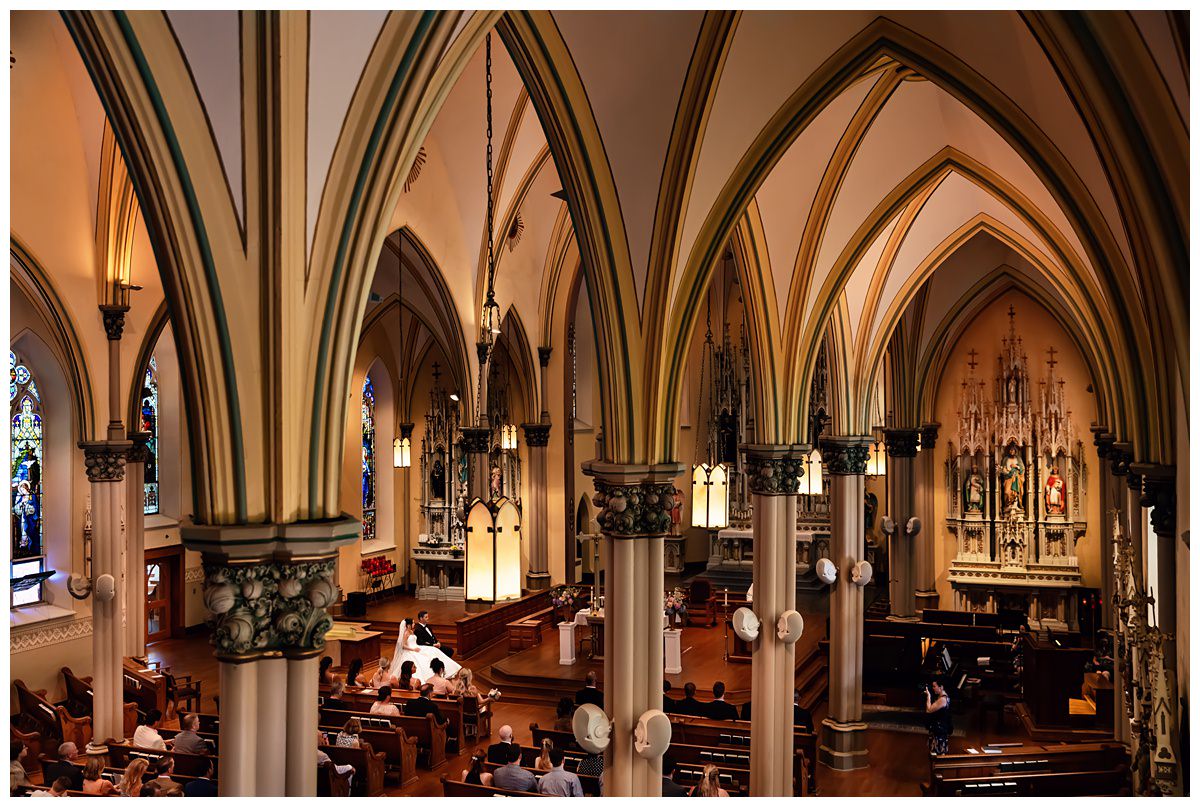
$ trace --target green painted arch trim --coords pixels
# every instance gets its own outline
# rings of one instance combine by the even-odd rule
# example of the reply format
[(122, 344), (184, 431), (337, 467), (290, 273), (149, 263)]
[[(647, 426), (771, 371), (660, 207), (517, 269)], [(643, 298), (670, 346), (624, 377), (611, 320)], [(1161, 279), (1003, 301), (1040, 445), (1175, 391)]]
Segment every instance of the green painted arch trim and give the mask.
[[(229, 413), (230, 439), (232, 450), (236, 519), (239, 523), (247, 520), (247, 499), (243, 436), (235, 366), (227, 319), (205, 223), (185, 159), (160, 91), (126, 12), (114, 10), (113, 15), (120, 29), (143, 82), (159, 122), (184, 194), (200, 254), (216, 327), (221, 356), (221, 364)], [(138, 177), (131, 171), (131, 179), (138, 185)]]
[(317, 357), (317, 368), (314, 376), (313, 407), (310, 429), (309, 460), (309, 497), (308, 508), (310, 517), (316, 517), (320, 486), (321, 430), (323, 418), (328, 367), (327, 356), (335, 310), (340, 297), (336, 292), (340, 285), (345, 266), (349, 245), (368, 180), (384, 135), (385, 127), (398, 101), (401, 89), (434, 24), (438, 12), (427, 11), (422, 13), (414, 33), (399, 62), (372, 130), (359, 167), (349, 205), (345, 216), (331, 273), (325, 304)]

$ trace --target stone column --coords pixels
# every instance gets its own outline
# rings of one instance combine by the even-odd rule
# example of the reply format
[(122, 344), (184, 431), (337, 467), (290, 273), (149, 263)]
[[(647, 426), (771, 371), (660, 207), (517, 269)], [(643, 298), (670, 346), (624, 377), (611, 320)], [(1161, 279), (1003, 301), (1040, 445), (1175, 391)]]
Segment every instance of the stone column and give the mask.
[(121, 622), (121, 608), (125, 597), (124, 524), (126, 503), (125, 472), (127, 455), (133, 444), (128, 441), (80, 442), (84, 454), (86, 471), (91, 487), (93, 525), (91, 586), (93, 635), (92, 645), (93, 733), (92, 746), (103, 746), (110, 740), (123, 742), (123, 659), (125, 652), (125, 632)]
[(126, 465), (126, 531), (125, 574), (126, 578), (125, 595), (125, 650), (128, 655), (140, 657), (145, 654), (146, 616), (144, 513), (144, 467), (149, 455), (148, 441), (150, 436), (149, 432), (134, 432), (129, 435), (132, 442)]
[(908, 520), (916, 515), (915, 467), (920, 431), (914, 428), (892, 428), (884, 430), (885, 444), (889, 459), (887, 479), (890, 515), (895, 523), (895, 530), (889, 538), (889, 588), (890, 618), (909, 621), (916, 619), (915, 582), (915, 539), (907, 530)]
[(606, 574), (605, 607), (604, 687), (606, 709), (614, 725), (605, 762), (605, 796), (661, 796), (661, 758), (646, 759), (634, 752), (633, 729), (645, 711), (662, 709), (663, 649), (663, 538), (671, 529), (670, 511), (673, 503), (674, 479), (683, 469), (679, 464), (645, 465), (617, 465), (595, 461), (585, 464), (584, 472), (593, 477), (597, 493), (594, 498), (603, 537)]
[(777, 621), (785, 612), (795, 610), (796, 592), (795, 530), (798, 487), (804, 470), (804, 456), (811, 447), (796, 445), (751, 445), (745, 447), (747, 475), (753, 506), (754, 561), (753, 570), (754, 599), (752, 608), (762, 623), (759, 637), (753, 645), (750, 796), (789, 796), (793, 795), (793, 692), (795, 684), (795, 645), (781, 640), (777, 634)]
[(916, 497), (917, 511), (922, 523), (922, 529), (914, 543), (914, 574), (916, 607), (919, 613), (926, 608), (937, 609), (939, 599), (936, 587), (937, 572), (936, 557), (936, 541), (941, 520), (935, 506), (935, 492), (941, 476), (935, 450), (940, 423), (924, 423), (920, 430), (920, 449), (916, 461)]
[[(338, 593), (333, 581), (336, 560), (328, 550), (349, 537), (336, 534), (349, 525), (345, 520), (333, 524), (270, 525), (224, 528), (187, 527), (184, 543), (204, 551), (205, 601), (221, 676), (221, 769), (219, 783), (221, 796), (314, 796), (316, 783), (316, 657), (324, 650), (324, 638), (332, 623), (327, 611)], [(237, 546), (258, 546), (293, 532), (293, 540), (277, 542), (271, 557), (237, 557)]]
[(862, 659), (864, 610), (863, 589), (852, 582), (850, 575), (853, 565), (865, 557), (865, 531), (863, 502), (866, 464), (872, 440), (870, 436), (825, 437), (821, 442), (822, 458), (831, 475), (831, 539), (830, 556), (838, 570), (837, 579), (830, 588), (830, 617), (829, 716), (822, 722), (819, 761), (837, 770), (848, 770), (867, 767), (866, 725), (862, 720)]
[(550, 585), (550, 578), (548, 558), (548, 488), (547, 484), (548, 444), (551, 425), (547, 422), (522, 424), (529, 453), (529, 494), (531, 507), (528, 511), (530, 516), (525, 525), (530, 536), (529, 553), (529, 569), (527, 575), (527, 587), (532, 590), (547, 589)]

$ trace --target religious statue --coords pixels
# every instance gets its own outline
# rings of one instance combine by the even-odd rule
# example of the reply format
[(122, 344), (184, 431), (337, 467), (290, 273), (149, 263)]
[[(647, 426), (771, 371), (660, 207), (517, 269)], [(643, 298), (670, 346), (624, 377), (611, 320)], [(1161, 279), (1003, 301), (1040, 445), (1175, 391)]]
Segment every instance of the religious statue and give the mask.
[(445, 469), (444, 464), (440, 456), (434, 460), (430, 474), (430, 492), (433, 500), (445, 501), (446, 496), (446, 486)]
[(869, 532), (873, 529), (878, 507), (878, 497), (873, 492), (866, 492), (864, 496), (864, 531)]
[(1015, 445), (1009, 445), (999, 473), (1000, 477), (1003, 481), (1004, 505), (1010, 509), (1019, 509), (1023, 500), (1025, 477), (1025, 466), (1018, 453)]
[(34, 547), (37, 529), (38, 508), (28, 480), (24, 478), (17, 483), (17, 491), (12, 508), (13, 515), (18, 521), (18, 530), (19, 536), (18, 545), (20, 549), (30, 549)]
[(984, 480), (977, 467), (973, 466), (965, 481), (963, 490), (964, 512), (975, 512), (982, 513), (984, 508)]
[(1060, 515), (1065, 513), (1065, 485), (1063, 479), (1059, 476), (1058, 467), (1054, 466), (1046, 480), (1044, 492), (1046, 512), (1050, 514)]
[(493, 500), (501, 498), (503, 490), (503, 473), (500, 467), (496, 466), (491, 466), (490, 489), (491, 497)]
[(673, 534), (680, 534), (681, 524), (682, 493), (678, 488), (674, 488), (671, 511), (670, 512), (672, 527)]

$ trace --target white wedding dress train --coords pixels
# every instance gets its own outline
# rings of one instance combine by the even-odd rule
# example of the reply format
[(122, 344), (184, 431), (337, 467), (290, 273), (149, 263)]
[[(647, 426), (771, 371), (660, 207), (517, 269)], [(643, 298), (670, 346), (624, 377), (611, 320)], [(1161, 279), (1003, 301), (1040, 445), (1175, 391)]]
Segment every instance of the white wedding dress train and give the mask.
[(409, 629), (407, 621), (402, 623), (391, 665), (389, 671), (392, 676), (399, 678), (401, 667), (405, 661), (413, 661), (415, 668), (414, 677), (423, 682), (427, 681), (433, 674), (430, 666), (434, 658), (440, 659), (444, 665), (443, 677), (451, 678), (458, 674), (461, 666), (436, 647), (418, 645), (414, 633)]

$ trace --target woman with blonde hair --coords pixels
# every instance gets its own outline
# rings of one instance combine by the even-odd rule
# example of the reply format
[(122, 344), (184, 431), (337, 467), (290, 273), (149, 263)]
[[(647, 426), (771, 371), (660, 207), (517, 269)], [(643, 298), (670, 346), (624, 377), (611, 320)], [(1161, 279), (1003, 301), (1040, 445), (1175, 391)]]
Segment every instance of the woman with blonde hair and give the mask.
[(481, 712), (486, 711), (486, 705), (491, 701), (499, 699), (499, 691), (494, 689), (489, 692), (487, 696), (481, 695), (473, 684), (473, 674), (470, 668), (463, 667), (455, 679), (455, 686), (454, 695), (460, 697), (474, 697)]
[(362, 730), (358, 718), (350, 718), (345, 724), (343, 728), (336, 736), (335, 741), (335, 745), (339, 747), (347, 747), (356, 748), (360, 747), (360, 740), (359, 736)]
[(729, 797), (729, 793), (720, 787), (719, 780), (719, 772), (717, 767), (711, 764), (707, 764), (703, 767), (700, 781), (694, 786), (691, 795), (705, 797)]
[(550, 738), (544, 738), (541, 745), (541, 753), (535, 762), (534, 769), (540, 771), (550, 771), (553, 767), (550, 758), (550, 752), (554, 749), (554, 744)]
[(143, 778), (149, 765), (145, 758), (139, 757), (132, 760), (126, 768), (117, 789), (122, 795), (135, 797), (140, 796), (143, 783)]
[(397, 683), (396, 679), (391, 675), (390, 670), (391, 659), (384, 657), (380, 659), (380, 664), (370, 682), (370, 687), (377, 689), (385, 685), (396, 687)]
[(85, 794), (105, 796), (110, 795), (115, 788), (112, 782), (101, 775), (107, 765), (107, 759), (102, 756), (89, 756), (82, 775), (82, 790)]

